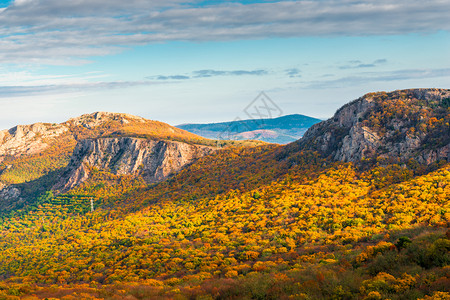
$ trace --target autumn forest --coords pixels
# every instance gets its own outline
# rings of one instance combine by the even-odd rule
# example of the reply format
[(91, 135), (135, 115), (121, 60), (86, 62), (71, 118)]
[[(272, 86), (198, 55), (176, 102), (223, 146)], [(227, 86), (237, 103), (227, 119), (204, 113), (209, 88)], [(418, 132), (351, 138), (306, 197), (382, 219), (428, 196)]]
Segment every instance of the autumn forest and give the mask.
[[(329, 120), (315, 125), (298, 141), (285, 146), (254, 141), (222, 141), (208, 140), (162, 123), (117, 114), (91, 115), (61, 124), (44, 124), (45, 129), (29, 138), (37, 146), (34, 152), (6, 151), (0, 158), (0, 272), (0, 299), (435, 299), (450, 299), (450, 90), (420, 89), (368, 94), (344, 106)], [(6, 137), (0, 136), (0, 145), (18, 137), (11, 130)], [(103, 144), (79, 146), (81, 140), (104, 140)], [(57, 138), (48, 134), (63, 127)], [(23, 128), (24, 137), (28, 134), (35, 129)], [(131, 172), (125, 172), (130, 165), (137, 164)], [(142, 140), (156, 142), (142, 146)]]

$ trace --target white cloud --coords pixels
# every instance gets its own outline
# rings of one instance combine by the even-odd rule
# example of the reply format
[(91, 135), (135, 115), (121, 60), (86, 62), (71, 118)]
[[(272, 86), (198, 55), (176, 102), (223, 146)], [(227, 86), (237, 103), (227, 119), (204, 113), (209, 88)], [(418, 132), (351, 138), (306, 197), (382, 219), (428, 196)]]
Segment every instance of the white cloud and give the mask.
[(35, 74), (29, 71), (22, 71), (10, 72), (3, 70), (0, 74), (0, 98), (5, 99), (25, 97), (34, 97), (38, 95), (58, 95), (75, 94), (101, 90), (106, 90), (139, 86), (146, 86), (165, 83), (148, 80), (128, 81), (105, 81), (108, 75), (101, 72), (90, 72), (82, 74), (72, 74), (50, 75)]
[(317, 89), (324, 89), (350, 87), (363, 85), (367, 85), (368, 83), (381, 82), (396, 82), (408, 80), (437, 78), (441, 77), (443, 78), (450, 77), (450, 68), (444, 68), (440, 69), (407, 69), (384, 72), (372, 72), (356, 73), (355, 75), (329, 80), (325, 80), (306, 82), (306, 88)]
[(106, 90), (126, 88), (138, 86), (145, 86), (159, 84), (152, 81), (144, 81), (127, 81), (95, 82), (75, 83), (65, 84), (61, 83), (57, 84), (29, 85), (18, 85), (0, 86), (0, 98), (25, 97), (32, 97), (38, 95), (59, 95), (71, 93), (88, 92), (98, 90)]
[(53, 85), (57, 85), (66, 84), (64, 85), (77, 84), (88, 83), (89, 80), (103, 78), (107, 76), (107, 75), (97, 72), (90, 72), (85, 74), (65, 75), (36, 75), (29, 71), (17, 71), (15, 72), (4, 72), (0, 73), (0, 81), (3, 87), (8, 86), (19, 86), (17, 85), (26, 86)]
[(206, 7), (196, 6), (194, 2), (185, 3), (180, 0), (159, 0), (155, 1), (139, 0), (109, 0), (105, 6), (105, 0), (82, 0), (72, 1), (50, 0), (16, 0), (11, 6), (0, 12), (0, 63), (74, 64), (87, 63), (85, 57), (106, 55), (120, 51), (126, 46), (177, 40), (200, 41), (278, 37), (379, 35), (435, 32), (441, 30), (450, 30), (450, 23), (445, 12), (450, 11), (450, 1), (432, 0), (426, 2), (417, 0), (399, 0), (394, 3), (389, 0), (372, 1), (362, 0), (283, 1), (274, 3), (242, 4), (225, 2), (219, 5), (211, 5)]

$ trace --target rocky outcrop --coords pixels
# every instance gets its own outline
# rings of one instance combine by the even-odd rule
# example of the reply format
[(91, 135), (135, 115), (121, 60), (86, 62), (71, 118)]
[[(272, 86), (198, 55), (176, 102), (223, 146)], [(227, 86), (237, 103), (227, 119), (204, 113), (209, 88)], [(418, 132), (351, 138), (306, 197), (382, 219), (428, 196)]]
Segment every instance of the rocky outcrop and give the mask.
[(91, 129), (104, 124), (108, 122), (115, 121), (121, 124), (128, 124), (132, 121), (137, 121), (143, 123), (147, 122), (144, 118), (128, 114), (122, 113), (100, 112), (96, 112), (91, 114), (85, 114), (75, 118), (70, 119), (65, 123), (72, 126), (81, 126), (86, 128)]
[(133, 121), (143, 123), (147, 121), (143, 118), (127, 114), (120, 113), (100, 112), (96, 112), (91, 114), (87, 114), (71, 119), (66, 122), (60, 124), (38, 123), (30, 125), (19, 125), (7, 130), (0, 131), (0, 160), (3, 160), (2, 156), (32, 155), (43, 151), (59, 137), (65, 134), (72, 136), (74, 127), (78, 126), (90, 129), (109, 123), (114, 122), (119, 126), (128, 124)]
[(37, 123), (32, 125), (19, 125), (8, 130), (0, 131), (0, 157), (6, 155), (20, 155), (18, 154), (30, 155), (38, 153), (47, 148), (49, 140), (56, 138), (70, 129), (62, 124), (51, 124)]
[(0, 211), (5, 209), (10, 208), (16, 205), (22, 204), (25, 200), (21, 197), (21, 193), (19, 189), (13, 186), (8, 186), (1, 183), (0, 184)]
[[(28, 200), (35, 201), (36, 188), (41, 191), (52, 189), (65, 192), (87, 180), (94, 167), (119, 175), (129, 174), (142, 176), (149, 183), (161, 181), (196, 159), (214, 150), (210, 147), (200, 145), (213, 144), (195, 135), (161, 122), (149, 120), (128, 114), (103, 112), (97, 112), (76, 117), (60, 124), (38, 123), (30, 125), (19, 125), (8, 130), (0, 131), (0, 210), (12, 209)], [(69, 164), (67, 158), (72, 155)]]
[[(449, 101), (450, 90), (440, 89), (413, 89), (384, 93), (378, 93), (368, 94), (342, 107), (331, 119), (314, 125), (305, 133), (304, 137), (290, 147), (318, 151), (323, 155), (332, 159), (347, 162), (358, 162), (366, 158), (385, 158), (398, 161), (406, 161), (412, 158), (421, 163), (429, 164), (441, 160), (450, 161), (450, 131), (448, 115), (446, 111), (447, 107), (442, 106), (444, 101)], [(432, 127), (434, 117), (442, 121), (438, 129)], [(418, 125), (424, 126), (424, 131), (414, 130)], [(392, 108), (392, 112), (386, 112), (386, 107)], [(373, 125), (381, 120), (381, 125)], [(401, 113), (396, 112), (397, 107)]]
[(112, 173), (118, 175), (141, 175), (147, 182), (152, 183), (161, 181), (165, 179), (173, 173), (179, 171), (182, 167), (203, 156), (213, 151), (213, 148), (199, 145), (193, 145), (181, 142), (124, 137), (122, 138), (108, 138), (88, 139), (80, 141), (76, 147), (66, 171), (60, 180), (54, 187), (55, 190), (66, 191), (80, 184), (88, 179), (90, 167), (95, 167)]
[(20, 190), (14, 187), (10, 186), (2, 186), (0, 192), (0, 199), (8, 201), (11, 200), (15, 200), (20, 199)]

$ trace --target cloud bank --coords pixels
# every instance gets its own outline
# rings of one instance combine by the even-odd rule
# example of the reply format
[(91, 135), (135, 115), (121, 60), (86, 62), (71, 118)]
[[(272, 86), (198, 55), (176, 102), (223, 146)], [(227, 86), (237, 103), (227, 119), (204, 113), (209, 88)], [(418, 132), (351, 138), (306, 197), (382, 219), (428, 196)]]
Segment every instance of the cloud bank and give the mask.
[(352, 76), (342, 77), (337, 79), (316, 81), (310, 82), (306, 84), (306, 88), (316, 89), (339, 88), (361, 85), (373, 82), (389, 82), (407, 80), (422, 79), (444, 77), (450, 77), (450, 68), (444, 68), (440, 69), (407, 69), (384, 72), (368, 72), (356, 74)]
[(339, 69), (343, 70), (348, 69), (352, 69), (369, 68), (373, 68), (379, 65), (381, 65), (387, 63), (387, 59), (378, 59), (370, 63), (364, 63), (358, 60), (350, 61), (345, 65), (339, 67)]
[(108, 82), (104, 82), (100, 82), (64, 84), (33, 85), (0, 86), (0, 98), (7, 98), (28, 96), (45, 95), (53, 94), (53, 95), (70, 93), (81, 92), (87, 92), (101, 90), (119, 89), (140, 86), (145, 86), (159, 84), (151, 81), (126, 81)]
[(267, 3), (244, 4), (232, 2), (222, 2), (221, 4), (205, 5), (198, 2), (187, 2), (180, 0), (157, 0), (153, 1), (139, 0), (109, 0), (106, 5), (104, 0), (82, 0), (72, 1), (50, 0), (16, 0), (8, 7), (0, 11), (0, 63), (73, 64), (87, 63), (86, 57), (105, 55), (121, 51), (127, 46), (173, 41), (217, 41), (280, 37), (337, 36), (391, 35), (414, 33), (427, 33), (450, 29), (450, 23), (444, 11), (450, 11), (450, 1), (436, 0), (423, 1), (415, 0), (381, 1), (362, 0), (282, 1)]
[(164, 75), (150, 76), (146, 79), (167, 80), (184, 80), (198, 78), (207, 78), (221, 76), (244, 76), (248, 75), (253, 76), (260, 76), (270, 74), (267, 70), (262, 69), (254, 70), (233, 70), (229, 71), (221, 70), (206, 69), (204, 70), (200, 70), (194, 71), (188, 75)]

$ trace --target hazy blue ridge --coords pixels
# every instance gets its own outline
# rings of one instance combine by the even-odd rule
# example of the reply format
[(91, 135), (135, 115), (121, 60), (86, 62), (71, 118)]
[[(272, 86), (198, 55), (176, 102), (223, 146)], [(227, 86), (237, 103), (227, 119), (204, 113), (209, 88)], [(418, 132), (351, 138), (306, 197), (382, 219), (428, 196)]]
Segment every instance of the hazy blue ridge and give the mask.
[(259, 140), (272, 143), (286, 144), (292, 142), (301, 138), (308, 128), (317, 123), (323, 120), (299, 114), (293, 114), (276, 118), (266, 119), (256, 119), (240, 120), (228, 122), (197, 124), (182, 124), (175, 127), (179, 128), (206, 138), (214, 139), (233, 140), (243, 140), (248, 139)]

